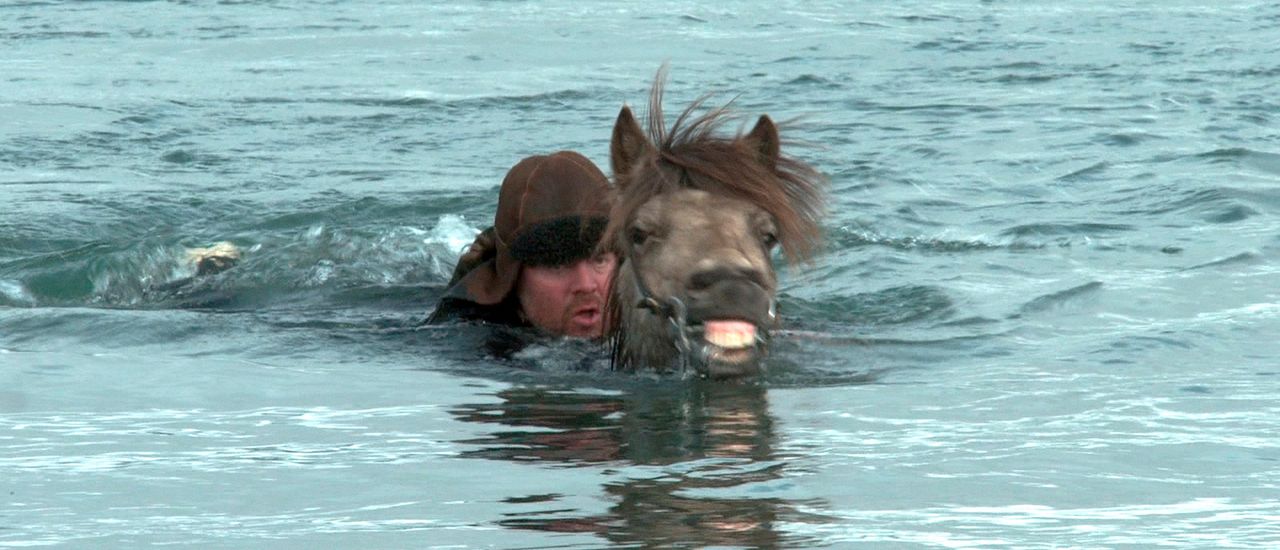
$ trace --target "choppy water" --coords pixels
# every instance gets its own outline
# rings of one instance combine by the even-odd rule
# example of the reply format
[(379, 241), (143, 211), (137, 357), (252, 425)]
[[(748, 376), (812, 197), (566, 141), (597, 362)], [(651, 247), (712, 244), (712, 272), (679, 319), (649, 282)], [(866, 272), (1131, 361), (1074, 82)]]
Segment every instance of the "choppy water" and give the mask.
[[(1280, 542), (1280, 102), (1280, 4), (1261, 2), (887, 2), (581, 3), (553, 2), (37, 2), (0, 4), (0, 497), (0, 547), (400, 548), (807, 547), (931, 548), (1264, 548)], [(809, 270), (785, 274), (783, 311), (789, 323), (763, 385), (726, 387), (586, 370), (599, 352), (581, 344), (534, 346), (511, 365), (481, 358), (467, 329), (414, 329), (433, 302), (459, 248), (491, 215), (501, 174), (521, 156), (569, 147), (606, 166), (609, 126), (622, 103), (642, 104), (653, 72), (670, 60), (669, 111), (711, 90), (746, 114), (803, 119), (788, 135), (816, 145), (799, 152), (832, 178), (827, 250)], [(155, 289), (190, 274), (182, 249), (228, 239), (249, 251), (243, 265), (175, 292)]]

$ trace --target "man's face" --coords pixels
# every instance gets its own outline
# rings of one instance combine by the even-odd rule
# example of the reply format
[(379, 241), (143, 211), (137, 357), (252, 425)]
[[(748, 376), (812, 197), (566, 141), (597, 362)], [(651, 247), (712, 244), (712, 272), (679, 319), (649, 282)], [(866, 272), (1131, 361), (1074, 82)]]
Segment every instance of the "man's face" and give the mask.
[(561, 266), (523, 266), (516, 289), (524, 317), (535, 326), (554, 334), (585, 338), (597, 338), (603, 334), (604, 305), (617, 261), (613, 253), (606, 253)]

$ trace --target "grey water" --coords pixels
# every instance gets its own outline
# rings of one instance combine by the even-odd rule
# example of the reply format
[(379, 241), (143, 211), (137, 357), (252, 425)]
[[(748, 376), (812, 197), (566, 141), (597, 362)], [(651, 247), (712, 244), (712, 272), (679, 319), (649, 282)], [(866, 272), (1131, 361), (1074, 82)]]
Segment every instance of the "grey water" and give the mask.
[[(1261, 548), (1280, 545), (1280, 7), (1276, 2), (915, 2), (251, 1), (213, 2), (0, 2), (0, 547), (399, 548)], [(780, 332), (764, 380), (731, 385), (610, 372), (592, 343), (547, 341), (505, 361), (484, 354), (474, 327), (420, 328), (463, 245), (491, 219), (501, 175), (523, 155), (578, 149), (607, 170), (610, 127), (622, 104), (640, 107), (660, 64), (670, 62), (669, 113), (710, 92), (744, 116), (787, 120), (788, 149), (829, 175), (832, 192), (824, 250), (811, 264), (784, 269)], [(225, 240), (246, 251), (235, 269), (185, 285), (184, 249)]]

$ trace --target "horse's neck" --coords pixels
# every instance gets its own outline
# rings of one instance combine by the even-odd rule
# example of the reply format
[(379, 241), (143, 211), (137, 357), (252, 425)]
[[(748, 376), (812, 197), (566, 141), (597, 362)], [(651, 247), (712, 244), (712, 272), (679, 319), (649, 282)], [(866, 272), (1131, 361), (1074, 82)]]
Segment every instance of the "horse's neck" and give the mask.
[(640, 292), (632, 268), (624, 261), (619, 267), (615, 281), (613, 298), (619, 307), (618, 326), (614, 328), (617, 348), (614, 353), (616, 362), (615, 367), (629, 370), (651, 368), (662, 370), (670, 368), (679, 357), (678, 353), (667, 327), (668, 320), (659, 317), (649, 310), (639, 308)]

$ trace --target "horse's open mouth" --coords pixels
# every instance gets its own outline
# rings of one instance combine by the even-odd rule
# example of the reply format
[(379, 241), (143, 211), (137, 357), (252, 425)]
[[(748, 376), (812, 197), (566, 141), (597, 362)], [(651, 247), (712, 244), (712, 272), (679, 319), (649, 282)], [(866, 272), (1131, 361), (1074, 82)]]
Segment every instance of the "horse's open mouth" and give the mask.
[(704, 374), (716, 378), (724, 378), (739, 377), (759, 373), (759, 361), (763, 355), (762, 341), (755, 324), (740, 320), (707, 320), (702, 325), (702, 334), (705, 344), (702, 355), (705, 369)]

